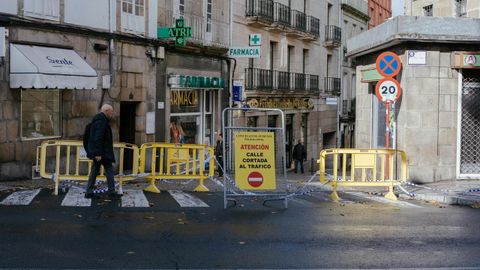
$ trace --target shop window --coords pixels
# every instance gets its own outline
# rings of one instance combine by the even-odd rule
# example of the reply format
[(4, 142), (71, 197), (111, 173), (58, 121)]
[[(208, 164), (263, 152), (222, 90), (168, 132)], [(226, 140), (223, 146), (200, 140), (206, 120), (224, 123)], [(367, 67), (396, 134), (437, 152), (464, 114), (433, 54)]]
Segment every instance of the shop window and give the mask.
[(258, 117), (256, 116), (251, 116), (253, 117), (248, 117), (247, 120), (247, 127), (257, 127), (257, 125)]
[(126, 31), (135, 32), (141, 32), (141, 33), (145, 32), (145, 0), (122, 0), (122, 30)]
[(22, 128), (21, 133), (23, 139), (38, 139), (56, 137), (61, 137), (61, 125), (60, 102), (60, 90), (44, 90), (36, 89), (34, 90), (22, 90), (21, 95), (21, 124)]
[(55, 20), (59, 21), (59, 0), (24, 0), (24, 15), (27, 16), (45, 19)]

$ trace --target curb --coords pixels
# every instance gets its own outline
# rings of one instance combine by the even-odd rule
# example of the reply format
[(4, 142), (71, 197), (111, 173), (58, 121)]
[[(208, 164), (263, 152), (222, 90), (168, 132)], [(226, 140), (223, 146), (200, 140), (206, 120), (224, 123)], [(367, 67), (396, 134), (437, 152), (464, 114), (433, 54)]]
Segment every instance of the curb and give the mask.
[(471, 196), (446, 195), (430, 193), (415, 193), (413, 198), (404, 194), (400, 194), (399, 197), (406, 199), (411, 199), (423, 201), (433, 201), (441, 203), (450, 205), (469, 206), (476, 206), (480, 205), (480, 196), (476, 196), (475, 198), (466, 198)]

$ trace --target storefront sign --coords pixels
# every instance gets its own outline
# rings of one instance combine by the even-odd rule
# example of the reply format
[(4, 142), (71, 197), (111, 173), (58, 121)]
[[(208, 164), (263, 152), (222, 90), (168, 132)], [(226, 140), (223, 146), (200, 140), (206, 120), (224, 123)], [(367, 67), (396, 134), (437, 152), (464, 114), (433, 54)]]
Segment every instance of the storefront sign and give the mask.
[(232, 100), (235, 102), (239, 102), (242, 100), (243, 92), (243, 80), (233, 80), (233, 86), (232, 93), (233, 91), (233, 96)]
[(198, 92), (194, 90), (190, 90), (192, 91), (171, 91), (171, 100), (170, 102), (173, 107), (173, 105), (186, 106), (197, 106), (198, 104)]
[(479, 67), (480, 67), (480, 54), (464, 54), (463, 56), (463, 60), (464, 66)]
[(246, 46), (248, 47), (233, 47), (229, 48), (228, 55), (229, 57), (236, 58), (260, 58), (261, 52), (261, 47), (258, 46), (254, 47), (250, 47)]
[(190, 27), (185, 27), (185, 23), (183, 18), (180, 18), (175, 21), (175, 26), (177, 27), (171, 28), (158, 28), (157, 31), (157, 37), (160, 38), (175, 38), (175, 45), (182, 46), (186, 45), (186, 38), (188, 37), (192, 37), (192, 28)]
[(426, 51), (415, 51), (412, 50), (408, 51), (408, 65), (426, 65)]
[(258, 99), (252, 98), (251, 99), (247, 99), (247, 103), (250, 108), (267, 108), (290, 109), (308, 109), (310, 110), (314, 108), (313, 100), (306, 98), (262, 98)]
[(212, 88), (216, 89), (225, 87), (225, 82), (223, 78), (219, 77), (196, 76), (182, 75), (170, 75), (168, 79), (168, 83), (171, 88)]
[(243, 190), (272, 190), (276, 188), (275, 173), (275, 160), (274, 137), (274, 132), (234, 132), (235, 158), (235, 182), (237, 187)]

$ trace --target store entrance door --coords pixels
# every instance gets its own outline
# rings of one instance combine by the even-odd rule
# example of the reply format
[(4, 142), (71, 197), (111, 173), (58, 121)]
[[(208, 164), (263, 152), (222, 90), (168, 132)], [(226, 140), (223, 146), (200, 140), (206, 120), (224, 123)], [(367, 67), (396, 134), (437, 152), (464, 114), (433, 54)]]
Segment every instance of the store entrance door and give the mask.
[(294, 143), (293, 138), (293, 115), (291, 114), (287, 114), (289, 115), (286, 115), (285, 131), (286, 147), (286, 167), (287, 169), (291, 168)]
[[(136, 109), (137, 103), (131, 102), (122, 102), (120, 105), (120, 116), (119, 137), (119, 141), (127, 143), (135, 144), (135, 124), (136, 126), (135, 119)], [(132, 169), (133, 157), (133, 153), (130, 151), (125, 151), (124, 158), (124, 171), (131, 171)]]

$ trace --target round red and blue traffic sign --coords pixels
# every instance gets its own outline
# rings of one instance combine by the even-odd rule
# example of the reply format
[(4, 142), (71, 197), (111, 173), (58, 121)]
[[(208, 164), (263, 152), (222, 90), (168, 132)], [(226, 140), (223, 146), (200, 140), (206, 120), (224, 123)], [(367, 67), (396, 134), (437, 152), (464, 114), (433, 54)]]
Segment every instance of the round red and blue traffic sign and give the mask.
[(396, 80), (392, 78), (382, 78), (377, 84), (375, 90), (376, 95), (379, 100), (380, 101), (384, 103), (389, 103), (390, 104), (395, 102), (401, 95), (401, 90), (400, 83)]
[(401, 68), (401, 62), (399, 56), (392, 52), (384, 52), (377, 57), (376, 62), (376, 68), (377, 70), (382, 76), (387, 77), (391, 77), (396, 76), (399, 72)]
[(249, 184), (253, 187), (260, 187), (263, 183), (263, 175), (259, 172), (254, 171), (249, 174), (247, 178)]

